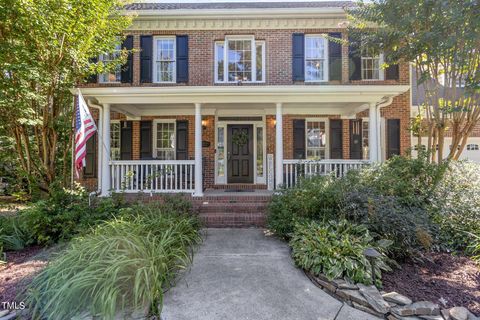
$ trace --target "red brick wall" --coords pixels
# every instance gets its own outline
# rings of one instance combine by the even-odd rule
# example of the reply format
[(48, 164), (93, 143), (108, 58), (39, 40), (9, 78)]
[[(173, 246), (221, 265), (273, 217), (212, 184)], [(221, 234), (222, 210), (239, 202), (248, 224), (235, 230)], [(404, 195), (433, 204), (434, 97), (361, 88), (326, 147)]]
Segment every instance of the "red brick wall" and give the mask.
[[(214, 45), (214, 41), (223, 40), (226, 35), (253, 35), (256, 40), (264, 40), (266, 44), (266, 55), (265, 59), (266, 65), (266, 82), (262, 84), (243, 84), (247, 85), (319, 85), (317, 84), (306, 84), (302, 82), (293, 82), (292, 77), (292, 34), (297, 32), (306, 33), (342, 32), (340, 29), (301, 29), (279, 30), (273, 30), (188, 30), (166, 31), (162, 30), (129, 32), (134, 36), (134, 55), (133, 59), (134, 75), (132, 84), (85, 84), (85, 86), (174, 86), (182, 85), (197, 86), (214, 85)], [(140, 35), (189, 35), (189, 82), (185, 84), (166, 84), (140, 83)], [(360, 84), (365, 85), (388, 84), (409, 84), (409, 64), (400, 64), (400, 81), (393, 80), (383, 81), (348, 81), (348, 46), (342, 46), (342, 81), (331, 81), (320, 85), (335, 84)], [(216, 85), (237, 85), (235, 84), (215, 84)]]

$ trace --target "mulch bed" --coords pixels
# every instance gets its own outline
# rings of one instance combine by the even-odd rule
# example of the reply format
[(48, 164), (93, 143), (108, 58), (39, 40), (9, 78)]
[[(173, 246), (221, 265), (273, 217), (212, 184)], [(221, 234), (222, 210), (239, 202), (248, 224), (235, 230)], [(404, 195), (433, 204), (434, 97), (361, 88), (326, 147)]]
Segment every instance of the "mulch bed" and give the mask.
[(428, 255), (426, 260), (422, 263), (415, 263), (411, 262), (402, 264), (400, 269), (395, 270), (391, 273), (384, 273), (383, 278), (384, 290), (388, 292), (395, 291), (409, 297), (414, 301), (428, 300), (437, 303), (443, 308), (448, 308), (456, 306), (464, 306), (477, 315), (480, 315), (480, 266), (470, 259), (463, 256), (457, 256), (445, 253), (435, 253)]
[(17, 293), (21, 292), (32, 279), (34, 275), (44, 268), (47, 263), (48, 255), (46, 250), (41, 247), (32, 247), (16, 252), (7, 252), (7, 265), (0, 265), (0, 302), (12, 302), (17, 300), (15, 298)]

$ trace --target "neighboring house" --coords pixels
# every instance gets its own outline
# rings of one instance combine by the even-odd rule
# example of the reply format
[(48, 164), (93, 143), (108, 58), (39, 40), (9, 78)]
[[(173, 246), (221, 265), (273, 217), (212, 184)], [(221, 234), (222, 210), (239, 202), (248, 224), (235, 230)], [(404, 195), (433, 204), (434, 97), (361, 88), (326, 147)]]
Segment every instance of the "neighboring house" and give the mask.
[[(480, 162), (480, 124), (477, 124), (467, 141), (467, 144), (460, 157), (460, 159), (466, 159), (477, 162)], [(421, 110), (419, 107), (423, 105), (425, 101), (425, 93), (423, 85), (417, 86), (417, 81), (414, 75), (411, 82), (412, 86), (411, 90), (412, 94), (412, 99), (411, 116), (412, 118), (416, 117)], [(452, 141), (452, 134), (451, 130), (447, 130), (444, 142), (445, 147), (443, 153), (444, 158), (446, 158), (450, 152)], [(418, 141), (418, 137), (412, 135), (411, 141), (412, 145), (411, 151), (413, 156), (416, 157), (419, 148)], [(420, 148), (426, 150), (428, 143), (428, 137), (422, 136)], [(459, 95), (463, 94), (463, 87), (459, 86), (457, 89)], [(443, 83), (439, 84), (443, 86)]]
[(93, 78), (80, 88), (98, 122), (101, 139), (91, 139), (88, 145), (88, 161), (81, 182), (107, 196), (110, 190), (130, 192), (187, 192), (199, 197), (208, 189), (271, 189), (278, 185), (292, 185), (300, 175), (334, 172), (340, 175), (350, 168), (362, 165), (365, 160), (378, 161), (406, 152), (411, 146), (409, 127), (410, 111), (410, 77), (408, 64), (394, 65), (385, 70), (381, 69), (383, 56), (372, 55), (370, 50), (361, 50), (363, 56), (354, 56), (348, 46), (329, 40), (324, 36), (347, 39), (344, 7), (352, 4), (347, 1), (326, 2), (240, 3), (147, 3), (128, 5), (125, 9), (138, 15), (129, 29), (123, 47), (135, 50), (120, 71)]

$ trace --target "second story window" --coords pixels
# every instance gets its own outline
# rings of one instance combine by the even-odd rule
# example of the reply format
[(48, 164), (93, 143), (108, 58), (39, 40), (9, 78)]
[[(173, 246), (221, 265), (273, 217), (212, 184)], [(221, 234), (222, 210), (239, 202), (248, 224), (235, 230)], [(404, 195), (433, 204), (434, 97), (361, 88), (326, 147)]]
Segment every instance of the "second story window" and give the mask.
[(165, 83), (163, 82), (171, 83), (176, 82), (176, 41), (175, 37), (155, 37), (154, 40), (153, 52), (154, 60), (154, 70), (153, 74), (154, 82), (159, 83)]
[(315, 82), (328, 81), (328, 42), (323, 36), (319, 35), (305, 35), (305, 81)]
[[(117, 83), (121, 81), (121, 69), (119, 65), (118, 67), (113, 70), (112, 71), (100, 74), (99, 78), (99, 82), (102, 83)], [(119, 44), (117, 45), (116, 46), (115, 51), (109, 54), (104, 54), (100, 55), (99, 60), (103, 62), (106, 65), (115, 60), (119, 58), (120, 53), (121, 49), (121, 45)]]
[(265, 82), (265, 41), (256, 41), (252, 36), (232, 36), (225, 38), (225, 41), (221, 41), (215, 42), (215, 82)]
[(361, 53), (361, 64), (362, 80), (384, 80), (384, 73), (381, 67), (383, 63), (383, 55), (376, 52), (371, 48), (365, 47), (367, 48), (362, 48)]

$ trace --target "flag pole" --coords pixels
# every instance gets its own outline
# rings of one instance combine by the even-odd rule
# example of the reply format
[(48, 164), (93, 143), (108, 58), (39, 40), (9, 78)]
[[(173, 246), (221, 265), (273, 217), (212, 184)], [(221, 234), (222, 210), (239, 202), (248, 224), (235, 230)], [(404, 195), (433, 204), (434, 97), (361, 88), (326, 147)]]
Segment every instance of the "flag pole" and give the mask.
[(72, 123), (71, 130), (70, 134), (72, 135), (71, 144), (72, 144), (71, 149), (71, 178), (70, 176), (71, 183), (70, 188), (73, 192), (74, 180), (74, 164), (75, 158), (74, 160), (75, 142), (75, 137), (74, 133), (75, 125), (75, 107), (76, 109), (75, 102), (75, 95), (74, 94), (72, 102), (73, 107), (72, 118)]

